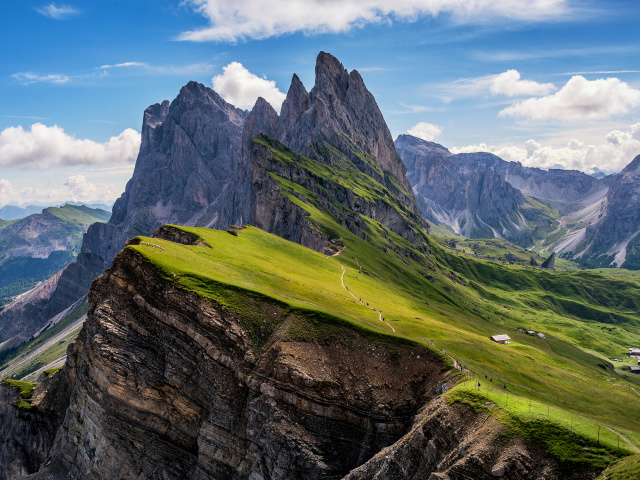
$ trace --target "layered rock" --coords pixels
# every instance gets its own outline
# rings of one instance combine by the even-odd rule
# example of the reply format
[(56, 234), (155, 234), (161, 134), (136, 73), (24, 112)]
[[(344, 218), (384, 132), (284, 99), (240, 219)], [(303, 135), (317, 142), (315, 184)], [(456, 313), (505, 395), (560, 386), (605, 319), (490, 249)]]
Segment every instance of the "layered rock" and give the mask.
[[(434, 388), (445, 373), (438, 357), (423, 347), (393, 344), (393, 351), (347, 328), (337, 341), (303, 342), (288, 336), (289, 328), (305, 320), (276, 301), (248, 296), (244, 312), (254, 309), (268, 315), (271, 327), (265, 340), (257, 342), (251, 329), (252, 319), (221, 304), (181, 290), (158, 276), (156, 269), (128, 249), (118, 255), (111, 269), (92, 285), (89, 316), (67, 368), (76, 385), (64, 423), (58, 433), (48, 464), (70, 478), (98, 479), (123, 478), (259, 479), (340, 478), (401, 437), (410, 425), (417, 408), (436, 394)], [(46, 478), (46, 467), (37, 478)]]
[(69, 402), (71, 384), (64, 372), (60, 371), (40, 383), (34, 393), (30, 409), (21, 409), (16, 406), (22, 400), (17, 390), (13, 387), (0, 382), (0, 416), (2, 423), (0, 430), (0, 480), (13, 480), (37, 471), (44, 462), (52, 446), (56, 432), (62, 421)]

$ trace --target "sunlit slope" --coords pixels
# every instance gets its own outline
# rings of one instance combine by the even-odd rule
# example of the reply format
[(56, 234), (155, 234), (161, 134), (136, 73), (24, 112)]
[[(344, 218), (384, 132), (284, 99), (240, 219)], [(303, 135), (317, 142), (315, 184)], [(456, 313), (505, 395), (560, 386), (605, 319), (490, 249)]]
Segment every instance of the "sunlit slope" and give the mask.
[[(640, 437), (640, 396), (625, 385), (619, 375), (600, 366), (605, 364), (605, 360), (570, 343), (572, 329), (597, 329), (599, 324), (568, 317), (553, 318), (557, 335), (547, 328), (547, 340), (541, 340), (515, 332), (526, 317), (534, 324), (551, 325), (552, 315), (530, 307), (521, 307), (520, 300), (513, 300), (507, 310), (493, 299), (486, 299), (461, 276), (451, 279), (455, 274), (441, 267), (428, 268), (424, 262), (382, 254), (372, 245), (334, 224), (346, 246), (340, 255), (328, 257), (252, 227), (237, 231), (237, 235), (215, 230), (175, 227), (200, 239), (205, 246), (187, 246), (153, 238), (140, 237), (129, 247), (154, 265), (164, 277), (186, 289), (241, 310), (246, 303), (246, 296), (268, 297), (316, 318), (320, 322), (341, 319), (361, 329), (400, 339), (405, 338), (430, 346), (430, 341), (480, 375), (487, 374), (508, 385), (510, 390), (590, 417)], [(477, 262), (471, 265), (477, 273), (492, 268), (510, 275), (528, 275), (541, 284), (559, 282), (561, 276), (542, 272), (512, 271), (504, 267)], [(488, 337), (497, 333), (508, 333), (515, 340), (509, 345), (495, 344)], [(631, 322), (627, 327), (637, 340), (637, 327)], [(487, 292), (497, 287), (485, 286)]]

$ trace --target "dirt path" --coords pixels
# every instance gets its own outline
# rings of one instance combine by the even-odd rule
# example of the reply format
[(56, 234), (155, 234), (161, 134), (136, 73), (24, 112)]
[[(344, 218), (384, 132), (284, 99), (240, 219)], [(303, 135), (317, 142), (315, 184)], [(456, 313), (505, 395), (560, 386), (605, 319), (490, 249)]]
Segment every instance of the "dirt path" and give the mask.
[(396, 332), (395, 328), (385, 321), (382, 316), (382, 311), (374, 308), (367, 305), (360, 299), (353, 294), (344, 283), (344, 276), (346, 271), (343, 265), (341, 264), (342, 269), (341, 282), (344, 289), (348, 291), (351, 296), (363, 306), (378, 313), (380, 321), (388, 326), (395, 334)]

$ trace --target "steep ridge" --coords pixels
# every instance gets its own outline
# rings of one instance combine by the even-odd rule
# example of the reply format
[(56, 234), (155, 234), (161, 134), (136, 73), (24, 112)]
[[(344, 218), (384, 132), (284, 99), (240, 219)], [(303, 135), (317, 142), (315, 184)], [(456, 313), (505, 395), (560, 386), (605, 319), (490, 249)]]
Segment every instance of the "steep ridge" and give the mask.
[(579, 259), (585, 264), (592, 267), (615, 267), (633, 269), (640, 269), (640, 154), (617, 175), (613, 179), (607, 194), (597, 212), (597, 219), (585, 229), (581, 241), (573, 247), (569, 255)]
[[(186, 85), (174, 101), (153, 105), (145, 111), (142, 129), (142, 142), (134, 173), (123, 195), (116, 203), (109, 223), (92, 225), (85, 236), (78, 260), (66, 268), (55, 291), (43, 308), (39, 309), (33, 323), (42, 325), (86, 293), (92, 280), (105, 270), (127, 239), (139, 234), (148, 234), (164, 223), (220, 228), (252, 222), (267, 226), (262, 210), (275, 210), (260, 190), (260, 182), (251, 184), (256, 170), (251, 163), (251, 139), (262, 133), (281, 141), (285, 146), (323, 163), (334, 165), (346, 161), (381, 184), (413, 212), (414, 220), (419, 217), (419, 210), (409, 186), (404, 165), (395, 151), (392, 138), (375, 100), (356, 71), (348, 73), (336, 58), (321, 51), (316, 62), (316, 84), (309, 94), (295, 74), (279, 117), (266, 101), (259, 99), (250, 114), (228, 104), (215, 92), (193, 81)], [(267, 230), (315, 249), (327, 249), (326, 238), (322, 241), (313, 229), (304, 232), (272, 221)], [(391, 229), (401, 235), (414, 235), (404, 222), (395, 221)], [(294, 214), (295, 208), (289, 201), (278, 207), (283, 214)], [(14, 309), (12, 321), (20, 318), (20, 309)], [(0, 311), (0, 324), (6, 321)]]

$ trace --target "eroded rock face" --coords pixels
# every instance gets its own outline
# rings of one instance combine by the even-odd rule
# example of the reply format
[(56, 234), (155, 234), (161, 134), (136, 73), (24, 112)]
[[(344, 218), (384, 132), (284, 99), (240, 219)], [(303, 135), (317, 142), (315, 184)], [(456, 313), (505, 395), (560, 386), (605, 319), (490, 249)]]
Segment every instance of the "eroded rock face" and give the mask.
[(586, 229), (582, 242), (576, 246), (574, 252), (588, 265), (594, 267), (617, 267), (633, 269), (640, 269), (640, 154), (617, 175), (612, 179), (610, 188), (599, 211), (597, 220)]
[(2, 421), (0, 432), (0, 480), (12, 480), (36, 472), (46, 459), (54, 440), (55, 432), (62, 422), (69, 399), (70, 390), (68, 381), (63, 372), (59, 372), (42, 382), (36, 389), (33, 396), (32, 409), (26, 410), (17, 408), (17, 403), (22, 399), (15, 388), (0, 382), (0, 417)]
[(270, 319), (268, 331), (255, 330), (250, 320), (224, 306), (174, 288), (131, 251), (125, 250), (117, 257), (112, 268), (92, 285), (90, 314), (67, 368), (77, 380), (64, 424), (59, 430), (51, 455), (52, 466), (66, 465), (70, 476), (88, 479), (188, 478), (197, 479), (259, 479), (340, 478), (398, 439), (408, 428), (419, 405), (434, 396), (434, 387), (444, 374), (440, 360), (424, 348), (397, 346), (392, 355), (382, 342), (373, 342), (348, 329), (337, 341), (325, 343), (288, 340), (288, 327), (304, 319), (295, 317), (280, 305), (247, 297), (247, 305)]
[[(441, 145), (419, 139), (410, 135), (400, 135), (395, 142), (396, 148), (407, 166), (409, 179), (421, 210), (427, 219), (451, 226), (456, 232), (471, 238), (503, 238), (528, 248), (562, 226), (572, 228), (572, 223), (580, 226), (591, 221), (592, 211), (606, 195), (611, 178), (597, 179), (578, 171), (547, 170), (525, 167), (518, 162), (507, 162), (492, 154), (485, 152), (453, 154)], [(530, 203), (530, 198), (549, 206), (568, 218), (558, 219), (548, 213), (548, 208)]]
[(450, 405), (442, 398), (429, 403), (416, 417), (416, 421), (409, 433), (393, 445), (384, 449), (370, 460), (345, 476), (344, 480), (394, 480), (398, 479), (415, 480), (488, 480), (499, 478), (514, 480), (574, 480), (595, 478), (596, 472), (580, 471), (559, 474), (556, 462), (534, 445), (526, 444), (520, 439), (505, 440), (500, 437), (505, 428), (485, 411), (478, 414), (459, 404)]

